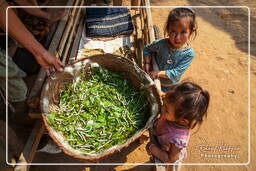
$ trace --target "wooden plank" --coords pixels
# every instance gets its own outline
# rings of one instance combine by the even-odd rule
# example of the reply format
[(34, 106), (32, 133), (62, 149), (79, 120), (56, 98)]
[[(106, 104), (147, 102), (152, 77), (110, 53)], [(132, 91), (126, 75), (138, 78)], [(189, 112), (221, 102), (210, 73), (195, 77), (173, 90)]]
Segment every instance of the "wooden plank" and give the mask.
[(137, 41), (137, 61), (138, 59), (137, 63), (138, 61), (138, 65), (141, 69), (142, 68), (143, 50), (144, 46), (142, 38), (138, 38)]
[(151, 12), (149, 6), (150, 8), (150, 4), (149, 0), (145, 0), (145, 5), (149, 8), (144, 8), (146, 9), (147, 23), (149, 31), (150, 43), (154, 41), (155, 39), (154, 31), (153, 26), (153, 24)]
[[(65, 63), (66, 63), (66, 59), (67, 59), (68, 52), (70, 52), (70, 48), (71, 44), (74, 39), (74, 35), (75, 31), (77, 28), (77, 23), (79, 20), (81, 16), (80, 13), (81, 15), (81, 8), (78, 8), (78, 10), (76, 14), (75, 15), (75, 19), (72, 27), (71, 32), (69, 36), (68, 42), (66, 44), (64, 52), (62, 56), (63, 57), (62, 62)], [(81, 1), (81, 4), (80, 2), (79, 6), (83, 6), (84, 2), (85, 1)]]
[[(70, 60), (69, 58), (68, 63), (71, 63), (75, 61), (77, 55), (80, 42), (80, 41), (82, 34), (85, 22), (85, 20), (84, 19), (80, 19), (79, 25), (77, 30), (75, 34), (75, 40), (74, 40), (72, 48), (70, 54)], [(80, 15), (84, 16), (84, 13), (83, 15), (82, 11)]]
[[(62, 38), (59, 45), (57, 53), (57, 57), (60, 58), (61, 58), (64, 48), (70, 32), (72, 28), (75, 18), (75, 14), (77, 13), (78, 9), (79, 8), (73, 8), (71, 12), (71, 16), (70, 14), (67, 24), (68, 23), (65, 29), (64, 33), (62, 32), (63, 33)], [(78, 6), (78, 5), (80, 1), (81, 0), (76, 0), (74, 5), (77, 6)]]
[(130, 36), (131, 50), (131, 51), (135, 53), (135, 57), (136, 59), (136, 55), (135, 46), (136, 48), (135, 41), (135, 36), (136, 32), (135, 29), (136, 31), (135, 26), (136, 28), (135, 23), (136, 11), (135, 10), (131, 10), (131, 16), (134, 28), (134, 30), (132, 34)]
[(131, 0), (131, 5), (132, 7), (133, 5), (132, 10), (134, 10), (138, 11), (139, 9), (140, 3), (141, 5), (141, 0)]
[[(30, 163), (31, 163), (34, 157), (36, 150), (41, 138), (44, 133), (45, 129), (45, 127), (42, 121), (41, 120), (37, 120), (33, 129), (29, 137), (23, 150), (23, 151), (20, 156), (17, 164), (15, 168), (14, 167), (14, 171), (28, 171), (30, 167), (30, 165), (26, 165)], [(18, 165), (21, 164), (23, 165)]]

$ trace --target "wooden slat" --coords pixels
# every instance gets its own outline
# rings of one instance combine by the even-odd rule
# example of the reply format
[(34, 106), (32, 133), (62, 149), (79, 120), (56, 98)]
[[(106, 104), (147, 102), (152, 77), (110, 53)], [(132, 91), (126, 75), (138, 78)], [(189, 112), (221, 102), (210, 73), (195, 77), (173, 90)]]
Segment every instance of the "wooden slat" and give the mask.
[[(70, 48), (71, 44), (74, 39), (74, 36), (75, 30), (78, 28), (76, 27), (79, 20), (81, 16), (80, 13), (81, 15), (81, 8), (78, 8), (78, 10), (76, 14), (75, 15), (75, 19), (73, 25), (72, 23), (72, 27), (69, 37), (68, 42), (66, 44), (64, 52), (62, 56), (63, 57), (62, 62), (65, 63), (66, 63), (66, 59), (67, 59), (68, 52), (70, 52)], [(79, 6), (83, 6), (84, 2), (85, 1), (80, 1), (80, 2)]]
[[(77, 55), (80, 42), (80, 41), (82, 34), (85, 22), (84, 21), (86, 20), (80, 19), (79, 25), (76, 33), (75, 34), (75, 40), (74, 40), (72, 48), (70, 54), (70, 60), (69, 58), (68, 63), (70, 63), (74, 62), (74, 59), (75, 61)], [(84, 13), (83, 15), (82, 11), (80, 15), (84, 16)]]
[[(58, 48), (57, 57), (60, 58), (61, 58), (64, 48), (70, 32), (72, 28), (75, 18), (75, 14), (77, 13), (78, 9), (79, 8), (73, 8), (71, 12), (71, 16), (70, 14), (67, 24), (68, 23), (65, 29), (65, 30), (64, 34), (62, 31), (63, 34)], [(76, 0), (74, 5), (77, 6), (79, 5), (80, 1), (81, 0)]]
[[(135, 50), (135, 45), (136, 47), (135, 42), (135, 33), (136, 35), (135, 26), (136, 28), (135, 23), (136, 11), (135, 10), (131, 10), (131, 16), (134, 27), (134, 31), (133, 32), (130, 36), (130, 43), (132, 44), (131, 49), (134, 53)], [(136, 56), (136, 51), (135, 54)]]
[(138, 6), (140, 6), (141, 0), (131, 0), (131, 6), (135, 6), (137, 7), (132, 7), (132, 10), (134, 10), (138, 11), (139, 10)]
[[(153, 42), (155, 39), (154, 31), (153, 26), (152, 16), (151, 13), (150, 8), (145, 8), (146, 10), (147, 21), (149, 32), (150, 42)], [(149, 7), (150, 7), (150, 3), (149, 0), (145, 0), (145, 5)]]
[(35, 125), (27, 141), (22, 153), (21, 154), (19, 158), (19, 160), (17, 164), (24, 164), (22, 165), (17, 165), (14, 170), (15, 171), (28, 171), (30, 167), (31, 166), (26, 164), (31, 163), (34, 157), (36, 150), (41, 138), (44, 133), (45, 129), (45, 127), (41, 120), (37, 120)]

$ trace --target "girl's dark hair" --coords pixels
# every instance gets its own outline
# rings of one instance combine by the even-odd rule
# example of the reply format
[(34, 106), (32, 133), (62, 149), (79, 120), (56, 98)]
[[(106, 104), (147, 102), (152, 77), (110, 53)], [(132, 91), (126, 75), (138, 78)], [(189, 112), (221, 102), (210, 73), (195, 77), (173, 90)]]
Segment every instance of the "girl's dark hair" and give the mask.
[(168, 35), (169, 28), (171, 24), (172, 24), (176, 21), (180, 19), (185, 17), (189, 17), (191, 18), (190, 23), (190, 31), (193, 32), (194, 35), (193, 40), (196, 37), (197, 33), (197, 31), (196, 16), (195, 11), (189, 8), (175, 8), (169, 12), (168, 18), (165, 24), (164, 32), (165, 36)]
[(197, 124), (201, 124), (203, 120), (203, 118), (207, 116), (207, 110), (209, 103), (210, 97), (208, 91), (204, 90), (198, 85), (194, 83), (190, 82), (184, 82), (173, 86), (171, 90), (167, 92), (166, 96), (167, 104), (170, 103), (174, 105), (175, 107), (175, 118), (177, 119), (181, 118), (185, 119), (189, 121), (188, 126), (190, 128), (194, 128)]

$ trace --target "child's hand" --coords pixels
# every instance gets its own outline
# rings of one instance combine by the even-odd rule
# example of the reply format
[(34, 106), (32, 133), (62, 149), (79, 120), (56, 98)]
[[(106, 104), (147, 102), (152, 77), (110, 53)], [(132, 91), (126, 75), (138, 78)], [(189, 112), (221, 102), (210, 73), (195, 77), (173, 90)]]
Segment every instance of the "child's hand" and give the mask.
[(151, 156), (152, 155), (150, 149), (151, 143), (149, 142), (146, 146), (146, 150), (147, 154)]
[(150, 68), (150, 64), (146, 63), (143, 65), (143, 70), (147, 73), (149, 74)]
[(156, 145), (152, 143), (148, 146), (148, 150), (151, 156), (152, 154), (152, 152), (153, 148), (157, 147), (158, 149), (157, 145)]
[(154, 144), (149, 142), (146, 146), (146, 150), (148, 155), (152, 155), (152, 150), (155, 146), (156, 147), (158, 146)]
[(159, 71), (152, 71), (150, 72), (149, 73), (150, 77), (153, 79), (158, 78), (158, 75)]
[(161, 98), (164, 99), (166, 95), (166, 93), (162, 91), (159, 92)]

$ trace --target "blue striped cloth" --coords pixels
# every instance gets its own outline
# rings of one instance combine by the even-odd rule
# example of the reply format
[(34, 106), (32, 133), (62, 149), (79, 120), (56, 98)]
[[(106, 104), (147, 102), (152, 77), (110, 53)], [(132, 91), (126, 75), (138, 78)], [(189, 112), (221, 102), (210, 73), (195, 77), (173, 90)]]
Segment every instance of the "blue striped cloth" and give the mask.
[(86, 11), (86, 19), (85, 17), (86, 29), (87, 37), (110, 37), (119, 35), (124, 34), (130, 34), (132, 33), (134, 28), (132, 23), (132, 19), (129, 10), (126, 8), (87, 8)]

